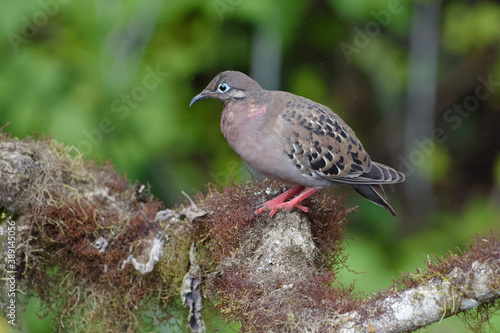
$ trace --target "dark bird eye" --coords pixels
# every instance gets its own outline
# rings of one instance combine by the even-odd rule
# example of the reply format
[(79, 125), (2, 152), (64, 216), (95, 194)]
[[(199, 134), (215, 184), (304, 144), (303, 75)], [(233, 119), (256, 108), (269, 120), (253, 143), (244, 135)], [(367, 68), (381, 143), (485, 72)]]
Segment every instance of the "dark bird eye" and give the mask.
[(217, 91), (223, 93), (224, 93), (231, 89), (230, 88), (226, 83), (221, 83), (223, 84), (219, 84), (217, 88)]

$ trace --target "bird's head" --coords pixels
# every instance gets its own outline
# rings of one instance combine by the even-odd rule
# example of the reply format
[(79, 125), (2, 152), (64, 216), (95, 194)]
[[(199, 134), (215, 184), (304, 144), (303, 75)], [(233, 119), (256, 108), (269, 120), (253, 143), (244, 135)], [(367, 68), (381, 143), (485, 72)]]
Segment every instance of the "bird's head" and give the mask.
[(203, 99), (209, 98), (221, 100), (225, 106), (226, 105), (232, 102), (244, 101), (248, 98), (259, 94), (256, 94), (261, 88), (258, 83), (245, 74), (237, 71), (226, 71), (220, 73), (212, 79), (212, 80), (203, 91), (192, 99), (189, 106)]

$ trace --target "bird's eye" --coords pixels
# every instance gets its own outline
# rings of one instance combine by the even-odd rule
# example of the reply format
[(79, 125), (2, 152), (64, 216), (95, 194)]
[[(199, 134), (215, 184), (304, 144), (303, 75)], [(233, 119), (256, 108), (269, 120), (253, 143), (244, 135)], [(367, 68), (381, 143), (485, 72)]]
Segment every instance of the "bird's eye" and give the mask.
[(223, 93), (224, 93), (231, 89), (230, 88), (226, 83), (223, 83), (218, 85), (217, 90), (218, 92)]

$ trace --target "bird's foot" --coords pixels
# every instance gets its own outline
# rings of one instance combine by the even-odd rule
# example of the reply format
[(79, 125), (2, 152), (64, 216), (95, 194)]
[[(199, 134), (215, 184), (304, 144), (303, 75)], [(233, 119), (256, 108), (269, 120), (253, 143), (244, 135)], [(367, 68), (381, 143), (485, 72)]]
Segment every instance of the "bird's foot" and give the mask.
[[(263, 212), (263, 211), (270, 210), (269, 216), (272, 218), (279, 209), (288, 210), (294, 208), (298, 208), (304, 212), (308, 212), (308, 208), (299, 204), (302, 201), (319, 190), (316, 188), (309, 188), (301, 193), (304, 188), (303, 186), (297, 186), (288, 190), (275, 198), (264, 203), (262, 205), (255, 213), (257, 215)], [(294, 198), (288, 201), (284, 201), (299, 193), (300, 193)]]

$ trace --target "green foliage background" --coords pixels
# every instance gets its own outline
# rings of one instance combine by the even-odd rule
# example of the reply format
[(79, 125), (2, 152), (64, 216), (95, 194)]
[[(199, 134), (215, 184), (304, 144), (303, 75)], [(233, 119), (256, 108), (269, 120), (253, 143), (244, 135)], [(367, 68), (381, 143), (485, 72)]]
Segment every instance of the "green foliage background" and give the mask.
[[(188, 109), (189, 102), (219, 71), (233, 69), (249, 73), (254, 65), (266, 69), (267, 62), (251, 65), (256, 33), (263, 29), (275, 31), (281, 42), (281, 89), (305, 96), (331, 107), (355, 130), (373, 159), (397, 167), (404, 155), (402, 148), (409, 70), (409, 49), (414, 2), (388, 0), (323, 1), (277, 0), (225, 0), (111, 1), (32, 0), (2, 3), (0, 13), (0, 126), (9, 122), (5, 130), (20, 138), (39, 131), (78, 149), (88, 158), (103, 161), (110, 159), (129, 179), (151, 184), (153, 193), (164, 201), (167, 208), (182, 201), (181, 190), (193, 195), (209, 181), (223, 181), (230, 176), (240, 179), (249, 177), (246, 167), (226, 143), (219, 129), (220, 102), (206, 101)], [(434, 207), (424, 215), (415, 214), (408, 208), (414, 197), (403, 192), (403, 184), (391, 188), (388, 193), (403, 217), (399, 220), (392, 219), (387, 212), (365, 201), (347, 188), (336, 189), (337, 194), (349, 190), (349, 205), (360, 205), (359, 212), (350, 216), (349, 268), (362, 274), (345, 271), (343, 282), (348, 284), (355, 280), (358, 290), (368, 292), (386, 287), (399, 271), (413, 271), (416, 265), (423, 266), (427, 254), (441, 255), (470, 241), (472, 236), (500, 229), (500, 130), (500, 86), (493, 85), (493, 91), (474, 111), (460, 117), (460, 126), (444, 117), (447, 110), (473, 93), (480, 76), (499, 82), (500, 4), (489, 1), (441, 1), (439, 47), (434, 125), (445, 130), (447, 140), (434, 144), (434, 148), (409, 176), (417, 174), (432, 180)], [(376, 21), (376, 14), (397, 5), (398, 10), (379, 31), (372, 32), (367, 43), (359, 44), (359, 31), (367, 32), (367, 25)], [(464, 325), (455, 318), (430, 326), (428, 332), (465, 332)], [(41, 321), (29, 319), (29, 331), (41, 332)], [(347, 56), (341, 45), (355, 47), (355, 51)]]

